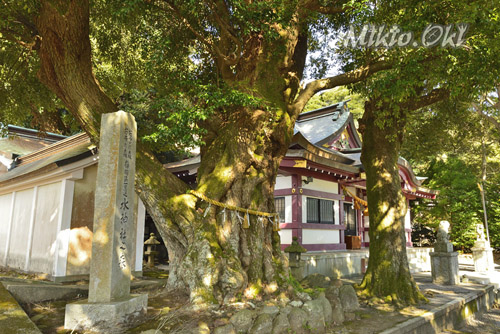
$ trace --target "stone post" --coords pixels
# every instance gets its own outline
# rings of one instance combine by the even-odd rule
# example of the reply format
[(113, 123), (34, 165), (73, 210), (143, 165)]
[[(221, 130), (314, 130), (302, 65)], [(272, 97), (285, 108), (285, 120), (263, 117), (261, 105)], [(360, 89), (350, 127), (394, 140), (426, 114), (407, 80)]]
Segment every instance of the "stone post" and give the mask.
[(432, 279), (433, 283), (445, 285), (454, 285), (459, 284), (458, 259), (458, 253), (453, 251), (453, 246), (449, 241), (448, 232), (449, 226), (449, 222), (445, 221), (440, 221), (436, 242), (434, 246), (434, 252), (430, 252)]
[(473, 247), (472, 247), (474, 263), (475, 271), (478, 272), (486, 272), (494, 270), (493, 250), (490, 245), (489, 240), (488, 242), (485, 238), (484, 228), (483, 224), (476, 224), (477, 239)]
[(135, 247), (135, 234), (130, 232), (134, 230), (134, 195), (136, 136), (136, 125), (134, 117), (130, 114), (122, 111), (102, 115), (98, 168), (95, 195), (92, 255), (90, 270), (89, 295), (88, 301), (70, 304), (66, 304), (65, 328), (72, 329), (106, 331), (110, 328), (127, 327), (127, 322), (138, 316), (145, 314), (147, 305), (147, 295), (130, 295), (130, 285), (133, 259)]

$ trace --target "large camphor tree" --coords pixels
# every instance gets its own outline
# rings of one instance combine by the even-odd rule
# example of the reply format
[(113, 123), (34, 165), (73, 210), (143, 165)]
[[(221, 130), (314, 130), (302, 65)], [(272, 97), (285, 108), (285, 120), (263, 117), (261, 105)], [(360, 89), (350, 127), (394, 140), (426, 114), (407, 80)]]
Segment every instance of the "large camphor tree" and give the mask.
[[(251, 297), (287, 286), (288, 271), (280, 247), (279, 236), (270, 223), (262, 224), (252, 215), (248, 230), (234, 216), (225, 219), (220, 208), (211, 207), (188, 192), (189, 187), (163, 168), (153, 152), (159, 147), (177, 148), (184, 141), (201, 143), (201, 159), (196, 190), (209, 198), (231, 205), (266, 212), (274, 212), (273, 189), (279, 164), (291, 141), (295, 120), (311, 97), (322, 90), (362, 82), (373, 91), (383, 82), (401, 86), (397, 75), (401, 69), (418, 70), (421, 63), (445, 64), (450, 54), (424, 49), (386, 53), (359, 51), (347, 52), (342, 73), (328, 78), (320, 65), (315, 80), (301, 86), (308, 53), (322, 47), (320, 35), (339, 30), (350, 22), (362, 22), (380, 9), (376, 6), (338, 1), (327, 2), (310, 0), (298, 1), (93, 1), (52, 1), (2, 1), (0, 29), (3, 65), (0, 74), (5, 83), (0, 94), (6, 97), (2, 102), (13, 111), (4, 121), (30, 109), (39, 118), (42, 99), (48, 115), (62, 103), (94, 141), (98, 144), (100, 119), (103, 113), (116, 111), (119, 105), (139, 106), (136, 100), (147, 99), (145, 112), (137, 114), (143, 137), (138, 146), (136, 188), (166, 243), (172, 259), (168, 287), (188, 290), (193, 303), (224, 303), (244, 294)], [(378, 295), (400, 295), (400, 300), (413, 301), (416, 287), (409, 276), (395, 274), (402, 282), (389, 291), (372, 289)], [(433, 8), (423, 8), (418, 27), (426, 20), (432, 20)], [(396, 95), (395, 105), (408, 104), (413, 95)], [(372, 98), (388, 105), (386, 94), (378, 94)], [(375, 74), (389, 72), (377, 81), (365, 81)], [(366, 173), (373, 178), (387, 177), (374, 170)], [(369, 196), (371, 210), (376, 211), (377, 199)], [(368, 133), (371, 120), (367, 115), (364, 133)], [(421, 76), (413, 85), (421, 93)], [(391, 256), (406, 257), (403, 248)], [(425, 84), (432, 91), (432, 84), (443, 81), (431, 80)], [(399, 4), (387, 2), (381, 11)], [(398, 289), (410, 283), (412, 292)], [(380, 111), (382, 104), (374, 103), (373, 111)], [(446, 75), (449, 67), (436, 72)], [(399, 186), (391, 173), (393, 187)], [(34, 80), (36, 74), (43, 87)], [(377, 156), (367, 157), (376, 162)]]
[[(342, 56), (348, 65), (367, 58), (386, 60), (393, 64), (392, 68), (376, 74), (353, 87), (366, 97), (365, 110), (359, 126), (363, 141), (361, 160), (367, 176), (367, 192), (370, 222), (370, 259), (368, 267), (360, 287), (367, 296), (382, 297), (387, 301), (404, 304), (424, 299), (410, 275), (406, 250), (406, 241), (404, 229), (404, 217), (407, 207), (401, 188), (401, 181), (397, 164), (407, 125), (408, 117), (417, 110), (428, 110), (429, 106), (437, 102), (450, 103), (473, 101), (482, 92), (489, 91), (498, 77), (498, 47), (494, 41), (498, 34), (497, 8), (486, 3), (463, 3), (456, 1), (444, 1), (425, 4), (413, 1), (381, 1), (374, 6), (379, 10), (368, 9), (359, 11), (359, 15), (366, 15), (365, 19), (359, 21), (374, 24), (385, 22), (387, 33), (394, 24), (401, 32), (413, 32), (415, 38), (409, 45), (424, 44), (430, 23), (441, 25), (437, 29), (443, 33), (443, 39), (433, 47), (423, 48), (410, 47), (402, 48), (395, 47), (363, 50), (347, 49)], [(457, 37), (463, 23), (470, 25), (466, 38), (458, 49), (450, 46), (450, 41), (458, 41), (449, 36)]]

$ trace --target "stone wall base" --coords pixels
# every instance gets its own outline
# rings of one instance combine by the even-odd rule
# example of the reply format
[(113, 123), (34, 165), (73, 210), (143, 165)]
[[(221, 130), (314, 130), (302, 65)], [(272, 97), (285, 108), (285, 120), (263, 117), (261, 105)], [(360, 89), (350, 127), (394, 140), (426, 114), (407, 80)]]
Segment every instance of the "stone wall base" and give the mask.
[(148, 294), (141, 294), (139, 295), (132, 295), (128, 298), (107, 303), (88, 303), (88, 301), (84, 301), (68, 304), (66, 305), (64, 329), (73, 330), (88, 330), (106, 333), (113, 333), (118, 330), (122, 330), (128, 327), (127, 324), (132, 323), (138, 318), (146, 314)]

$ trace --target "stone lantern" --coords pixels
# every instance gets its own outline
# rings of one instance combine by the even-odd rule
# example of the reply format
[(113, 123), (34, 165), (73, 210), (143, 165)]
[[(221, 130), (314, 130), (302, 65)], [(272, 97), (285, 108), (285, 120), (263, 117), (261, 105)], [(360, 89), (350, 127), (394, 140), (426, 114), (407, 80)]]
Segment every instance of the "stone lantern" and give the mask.
[(301, 261), (301, 254), (308, 251), (298, 243), (298, 237), (293, 237), (292, 244), (284, 249), (285, 252), (289, 253), (289, 266), (291, 270), (293, 276), (297, 279), (302, 279), (303, 273)]
[(156, 254), (158, 254), (158, 251), (156, 251), (156, 245), (159, 245), (160, 243), (156, 238), (154, 233), (151, 233), (149, 239), (145, 241), (144, 245), (146, 245), (146, 249), (145, 254), (148, 258), (146, 266), (150, 268), (154, 268), (155, 258)]

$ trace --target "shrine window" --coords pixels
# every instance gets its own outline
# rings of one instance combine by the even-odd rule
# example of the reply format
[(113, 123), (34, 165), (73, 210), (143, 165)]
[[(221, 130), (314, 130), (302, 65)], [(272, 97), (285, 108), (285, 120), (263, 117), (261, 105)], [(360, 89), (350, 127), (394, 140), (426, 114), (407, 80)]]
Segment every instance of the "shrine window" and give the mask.
[(276, 211), (279, 215), (279, 223), (285, 223), (285, 197), (275, 197), (275, 209)]
[(334, 213), (334, 201), (307, 197), (306, 202), (307, 200), (307, 223), (335, 224)]

